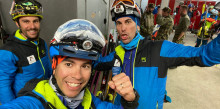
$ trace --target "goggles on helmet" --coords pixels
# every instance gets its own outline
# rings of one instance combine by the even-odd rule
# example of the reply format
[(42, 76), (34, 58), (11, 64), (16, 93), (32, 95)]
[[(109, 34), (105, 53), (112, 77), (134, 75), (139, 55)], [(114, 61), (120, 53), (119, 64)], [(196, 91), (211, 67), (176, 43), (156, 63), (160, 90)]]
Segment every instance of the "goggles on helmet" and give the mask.
[(126, 6), (134, 7), (134, 1), (132, 0), (115, 0), (112, 6), (113, 7), (119, 4), (120, 3), (122, 3)]
[(132, 0), (115, 0), (112, 6), (111, 13), (113, 22), (115, 19), (115, 17), (125, 15), (134, 15), (139, 18), (140, 18), (141, 14), (140, 10), (136, 3)]

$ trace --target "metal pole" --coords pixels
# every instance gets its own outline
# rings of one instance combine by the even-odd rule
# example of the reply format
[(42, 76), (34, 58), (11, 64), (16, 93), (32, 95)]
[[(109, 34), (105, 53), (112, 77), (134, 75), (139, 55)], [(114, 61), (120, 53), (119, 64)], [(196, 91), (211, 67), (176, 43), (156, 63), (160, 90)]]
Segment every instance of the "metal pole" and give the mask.
[(88, 20), (87, 17), (87, 0), (85, 0), (85, 19)]
[[(205, 28), (206, 20), (209, 8), (208, 6), (206, 10), (205, 18), (204, 22), (202, 26), (202, 30), (201, 35), (202, 35), (201, 42), (199, 46), (201, 46), (204, 38), (205, 37), (204, 33), (205, 35)], [(207, 1), (208, 0), (205, 1), (206, 7), (207, 5), (207, 3), (206, 5)]]

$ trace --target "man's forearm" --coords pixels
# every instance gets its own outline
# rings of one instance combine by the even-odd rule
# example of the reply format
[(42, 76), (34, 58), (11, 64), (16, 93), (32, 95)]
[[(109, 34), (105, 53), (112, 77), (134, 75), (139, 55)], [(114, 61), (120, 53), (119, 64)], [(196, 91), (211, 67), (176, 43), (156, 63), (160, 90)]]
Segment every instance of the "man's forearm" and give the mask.
[(185, 32), (181, 32), (181, 33), (178, 38), (179, 41), (183, 36), (184, 36)]

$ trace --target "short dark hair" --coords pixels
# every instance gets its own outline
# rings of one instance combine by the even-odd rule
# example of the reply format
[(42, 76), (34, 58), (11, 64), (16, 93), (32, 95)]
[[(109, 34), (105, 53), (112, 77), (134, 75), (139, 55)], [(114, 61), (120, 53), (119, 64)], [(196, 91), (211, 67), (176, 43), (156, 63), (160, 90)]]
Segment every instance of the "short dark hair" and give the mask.
[(154, 8), (155, 7), (153, 3), (149, 3), (148, 6), (150, 8)]
[(181, 8), (185, 10), (188, 10), (188, 6), (186, 5), (181, 5)]
[(168, 7), (164, 7), (162, 10), (165, 12), (170, 13), (171, 11), (172, 10)]

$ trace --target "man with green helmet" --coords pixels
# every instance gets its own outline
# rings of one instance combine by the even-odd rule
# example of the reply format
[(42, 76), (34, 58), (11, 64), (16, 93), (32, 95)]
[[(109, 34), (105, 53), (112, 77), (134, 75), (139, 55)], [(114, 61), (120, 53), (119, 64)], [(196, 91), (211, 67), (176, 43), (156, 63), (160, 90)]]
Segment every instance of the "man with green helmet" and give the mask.
[(10, 12), (12, 18), (15, 22), (18, 29), (13, 36), (9, 37), (6, 44), (0, 48), (0, 57), (5, 57), (0, 59), (0, 96), (0, 103), (3, 104), (8, 102), (16, 98), (19, 91), (24, 86), (26, 82), (34, 78), (49, 78), (52, 73), (51, 64), (48, 55), (47, 45), (43, 39), (39, 38), (40, 26), (40, 22), (43, 17), (42, 14), (42, 7), (40, 3), (34, 0), (16, 0), (12, 6), (12, 10)]

